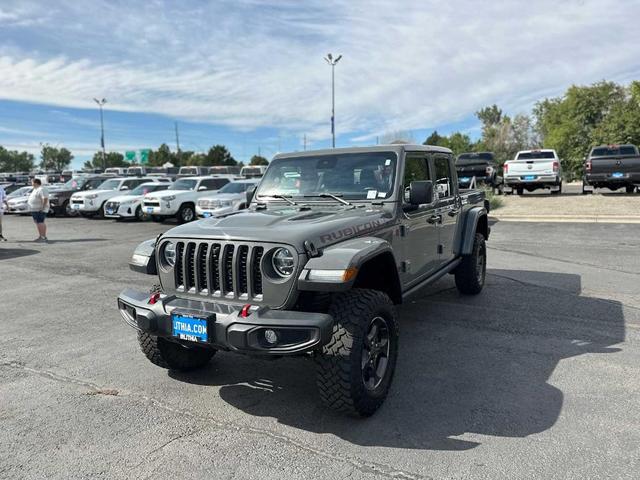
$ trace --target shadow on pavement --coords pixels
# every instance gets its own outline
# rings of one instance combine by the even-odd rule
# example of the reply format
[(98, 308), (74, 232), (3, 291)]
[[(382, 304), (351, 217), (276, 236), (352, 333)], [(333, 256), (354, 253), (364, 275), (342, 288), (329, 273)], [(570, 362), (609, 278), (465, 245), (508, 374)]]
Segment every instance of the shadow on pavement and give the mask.
[(38, 250), (19, 248), (5, 248), (0, 245), (0, 260), (4, 260), (32, 255), (40, 253), (40, 251)]
[(219, 394), (226, 402), (253, 416), (276, 418), (280, 423), (310, 432), (332, 434), (357, 445), (440, 450), (467, 450), (479, 445), (479, 438), (455, 438), (466, 433), (506, 437), (523, 437), (547, 430), (557, 421), (563, 405), (563, 392), (547, 382), (561, 360), (589, 353), (605, 354), (620, 351), (612, 346), (625, 340), (625, 330), (622, 306), (619, 302), (579, 296), (582, 284), (578, 275), (541, 272), (490, 270), (486, 290), (477, 297), (463, 297), (458, 294), (450, 278), (423, 292), (418, 300), (408, 302), (400, 308), (401, 327), (400, 354), (393, 386), (385, 405), (370, 419), (352, 419), (322, 408), (316, 395), (313, 362), (297, 359), (263, 360), (225, 353), (217, 355), (207, 369), (189, 373), (169, 372), (172, 377), (188, 383), (220, 386)]
[(50, 239), (48, 240), (48, 244), (55, 244), (76, 243), (102, 242), (103, 242), (111, 239), (97, 238), (82, 238), (80, 239)]

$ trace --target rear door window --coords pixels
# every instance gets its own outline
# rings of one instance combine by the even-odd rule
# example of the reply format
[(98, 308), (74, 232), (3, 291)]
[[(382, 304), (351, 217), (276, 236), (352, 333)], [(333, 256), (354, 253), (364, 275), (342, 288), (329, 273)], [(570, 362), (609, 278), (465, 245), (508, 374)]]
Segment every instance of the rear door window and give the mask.
[(434, 168), (435, 172), (434, 185), (434, 191), (438, 199), (441, 199), (450, 197), (454, 194), (453, 189), (453, 179), (450, 165), (449, 156), (439, 154), (434, 156)]

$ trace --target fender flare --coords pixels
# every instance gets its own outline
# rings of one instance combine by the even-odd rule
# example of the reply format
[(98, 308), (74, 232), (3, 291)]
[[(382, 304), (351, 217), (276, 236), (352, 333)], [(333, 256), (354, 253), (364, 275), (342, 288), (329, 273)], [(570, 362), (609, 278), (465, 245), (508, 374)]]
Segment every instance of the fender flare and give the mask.
[[(460, 233), (460, 237), (456, 244), (458, 247), (457, 255), (469, 255), (472, 253), (475, 236), (480, 220), (484, 217), (486, 221), (488, 218), (487, 210), (483, 207), (473, 207), (466, 213), (463, 224), (463, 228), (458, 230)], [(487, 225), (487, 233), (486, 237), (488, 237), (489, 231)]]
[(298, 278), (298, 288), (302, 290), (323, 291), (344, 291), (352, 287), (358, 275), (355, 275), (346, 282), (333, 282), (313, 280), (308, 279), (309, 271), (314, 270), (326, 270), (345, 271), (352, 268), (358, 269), (368, 261), (383, 254), (390, 254), (395, 259), (392, 248), (388, 241), (380, 238), (367, 236), (355, 238), (333, 245), (322, 250), (322, 255), (309, 259)]

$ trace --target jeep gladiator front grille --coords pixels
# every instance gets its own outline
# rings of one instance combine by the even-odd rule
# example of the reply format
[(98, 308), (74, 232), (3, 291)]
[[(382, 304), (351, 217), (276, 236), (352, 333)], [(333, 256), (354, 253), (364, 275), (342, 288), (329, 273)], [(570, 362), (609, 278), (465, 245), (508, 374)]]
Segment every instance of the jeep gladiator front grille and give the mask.
[(186, 293), (240, 300), (262, 300), (263, 291), (261, 262), (265, 247), (252, 245), (221, 242), (193, 241), (178, 241), (176, 245), (176, 261), (174, 271), (175, 286), (177, 291)]

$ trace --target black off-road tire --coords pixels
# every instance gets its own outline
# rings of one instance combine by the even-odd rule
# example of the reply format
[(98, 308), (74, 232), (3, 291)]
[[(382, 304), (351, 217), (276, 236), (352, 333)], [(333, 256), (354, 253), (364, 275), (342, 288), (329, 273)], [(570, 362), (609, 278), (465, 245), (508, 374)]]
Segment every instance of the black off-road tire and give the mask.
[(164, 217), (155, 215), (151, 215), (151, 219), (153, 222), (160, 223), (164, 222)]
[[(397, 360), (399, 328), (393, 304), (388, 295), (380, 291), (365, 289), (355, 289), (334, 296), (328, 311), (334, 318), (333, 334), (331, 340), (323, 347), (322, 352), (315, 357), (317, 368), (317, 385), (322, 402), (328, 407), (354, 416), (367, 417), (375, 413), (385, 400), (391, 384)], [(384, 320), (383, 325), (386, 329), (388, 348), (386, 355), (381, 355), (376, 362), (386, 359), (384, 373), (380, 375), (379, 382), (367, 387), (364, 383), (368, 364), (363, 366), (363, 356), (373, 351), (372, 342), (367, 335), (371, 333), (372, 324)], [(378, 344), (378, 337), (373, 343)]]
[(554, 194), (558, 195), (562, 193), (562, 183), (560, 183), (559, 188), (557, 191), (550, 191), (550, 192), (553, 196)]
[(473, 247), (471, 255), (464, 255), (461, 264), (455, 270), (455, 280), (456, 286), (460, 293), (470, 295), (474, 295), (481, 292), (485, 283), (486, 271), (486, 248), (485, 239), (482, 234), (476, 233)]
[(135, 211), (134, 215), (134, 219), (138, 221), (142, 221), (145, 219), (145, 215), (142, 210), (142, 206), (138, 206)]
[(524, 188), (522, 187), (517, 187), (516, 190), (517, 195), (522, 196), (524, 193)]
[(193, 205), (189, 204), (183, 204), (180, 208), (177, 214), (178, 224), (182, 224), (190, 222), (196, 219), (195, 209)]
[(635, 188), (637, 188), (633, 185), (630, 185), (625, 187), (625, 192), (628, 194), (633, 194), (635, 192)]
[(142, 332), (138, 332), (138, 340), (141, 350), (152, 363), (162, 368), (173, 370), (186, 371), (203, 367), (207, 365), (216, 352), (214, 349), (198, 347), (187, 347), (175, 342), (170, 341), (160, 337), (156, 337)]

